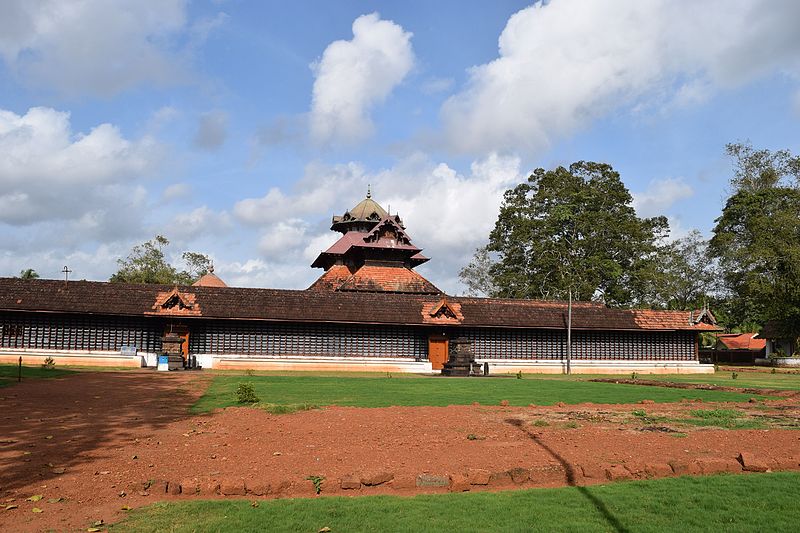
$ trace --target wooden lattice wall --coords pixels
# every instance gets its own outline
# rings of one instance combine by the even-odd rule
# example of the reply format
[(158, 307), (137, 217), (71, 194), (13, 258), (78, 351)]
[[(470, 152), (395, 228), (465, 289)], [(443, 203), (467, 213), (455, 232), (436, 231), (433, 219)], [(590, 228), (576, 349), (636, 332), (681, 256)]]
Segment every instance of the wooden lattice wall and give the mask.
[[(575, 359), (598, 360), (695, 360), (695, 334), (691, 332), (661, 332), (655, 331), (637, 332), (574, 331), (572, 337), (572, 355)], [(458, 330), (457, 334), (473, 341), (473, 349), (477, 359), (562, 359), (566, 357), (566, 332), (557, 330), (488, 329), (467, 328)]]
[[(237, 354), (253, 356), (281, 356), (401, 357), (426, 360), (428, 356), (428, 331), (420, 327), (334, 324), (301, 324), (237, 321), (189, 320), (189, 352), (195, 354)], [(162, 320), (140, 317), (23, 313), (0, 313), (0, 348), (110, 351), (118, 351), (123, 346), (136, 346), (140, 352), (160, 352), (165, 325)], [(576, 331), (573, 335), (573, 357), (577, 359), (600, 360), (695, 360), (695, 334), (691, 332), (598, 332)], [(450, 337), (460, 336), (474, 341), (473, 348), (478, 359), (524, 359), (559, 360), (565, 357), (565, 332), (557, 330), (466, 328), (452, 328)]]
[(406, 358), (427, 359), (427, 334), (418, 328), (398, 326), (318, 324), (291, 324), (256, 322), (210, 321), (201, 323), (193, 323), (190, 336), (190, 353), (237, 354), (260, 356), (297, 355), (320, 356), (401, 357)]
[(88, 315), (36, 314), (32, 313), (0, 313), (0, 347), (7, 348), (106, 351), (119, 351), (122, 346), (136, 346), (140, 352), (155, 352), (160, 350), (164, 327), (160, 321), (134, 317), (120, 317)]

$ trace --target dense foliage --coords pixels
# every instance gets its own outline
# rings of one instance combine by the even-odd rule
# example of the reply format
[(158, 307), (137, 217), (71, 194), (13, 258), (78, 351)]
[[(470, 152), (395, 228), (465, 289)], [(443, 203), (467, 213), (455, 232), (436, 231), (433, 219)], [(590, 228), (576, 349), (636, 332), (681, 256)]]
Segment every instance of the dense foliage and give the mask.
[(159, 235), (153, 239), (142, 244), (136, 245), (126, 259), (118, 259), (119, 270), (109, 278), (111, 282), (189, 285), (207, 273), (211, 265), (211, 261), (206, 255), (194, 252), (184, 252), (181, 257), (186, 266), (182, 271), (170, 264), (166, 259), (164, 251), (170, 242), (164, 237)]
[(29, 268), (20, 271), (20, 275), (18, 277), (22, 279), (37, 279), (41, 276), (37, 273), (35, 269)]
[(719, 259), (727, 300), (725, 307), (731, 323), (753, 323), (762, 325), (771, 320), (779, 321), (786, 336), (800, 336), (800, 188), (784, 186), (774, 186), (757, 190), (740, 189), (728, 200), (721, 216), (717, 219), (710, 245), (710, 252)]
[(650, 293), (650, 304), (654, 307), (681, 310), (699, 309), (715, 301), (719, 284), (716, 264), (709, 256), (707, 242), (698, 231), (694, 230), (684, 237), (676, 240), (660, 249), (658, 259), (659, 265), (656, 276), (651, 279), (652, 289)]
[[(475, 290), (501, 297), (566, 299), (570, 289), (575, 299), (601, 299), (611, 305), (629, 305), (648, 300), (657, 271), (658, 245), (669, 229), (665, 217), (642, 219), (637, 216), (632, 205), (632, 197), (612, 167), (606, 164), (590, 162), (576, 162), (568, 168), (560, 167), (549, 171), (538, 169), (523, 183), (506, 192), (501, 210), (486, 249), (479, 251), (473, 264), (462, 270), (461, 277)], [(493, 254), (497, 260), (490, 260), (487, 254)]]

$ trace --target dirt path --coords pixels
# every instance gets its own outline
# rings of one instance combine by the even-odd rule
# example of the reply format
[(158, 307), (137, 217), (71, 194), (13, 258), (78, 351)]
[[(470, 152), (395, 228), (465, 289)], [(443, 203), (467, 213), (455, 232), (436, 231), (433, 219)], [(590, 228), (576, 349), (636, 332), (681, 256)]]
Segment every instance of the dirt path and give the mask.
[[(232, 408), (208, 415), (188, 416), (187, 407), (201, 394), (209, 378), (199, 373), (123, 373), (84, 373), (55, 380), (40, 380), (0, 389), (0, 503), (19, 506), (7, 511), (0, 507), (0, 530), (84, 530), (98, 519), (110, 523), (123, 518), (123, 507), (137, 507), (161, 500), (193, 498), (315, 496), (311, 476), (324, 477), (321, 494), (410, 494), (422, 491), (477, 490), (595, 483), (613, 479), (742, 470), (736, 459), (740, 452), (753, 454), (757, 467), (780, 469), (799, 468), (800, 432), (793, 430), (722, 430), (683, 428), (678, 434), (646, 429), (656, 427), (631, 412), (645, 410), (661, 417), (681, 417), (699, 404), (668, 404), (620, 406), (507, 407), (495, 406), (406, 407), (374, 409), (335, 407), (286, 415), (271, 415), (258, 409)], [(701, 404), (702, 408), (734, 408), (756, 416), (800, 422), (800, 408), (795, 400), (749, 404)], [(32, 495), (42, 495), (40, 502), (25, 501)]]

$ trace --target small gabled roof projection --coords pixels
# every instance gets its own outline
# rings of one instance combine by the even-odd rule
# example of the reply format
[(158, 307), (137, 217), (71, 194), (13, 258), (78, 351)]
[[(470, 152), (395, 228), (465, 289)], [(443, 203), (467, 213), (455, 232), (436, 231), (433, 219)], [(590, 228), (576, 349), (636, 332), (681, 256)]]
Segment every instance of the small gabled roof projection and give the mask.
[(146, 314), (188, 316), (200, 316), (202, 313), (200, 307), (196, 302), (196, 295), (193, 293), (183, 292), (176, 286), (170, 291), (163, 291), (158, 293), (152, 306), (150, 311), (144, 313)]

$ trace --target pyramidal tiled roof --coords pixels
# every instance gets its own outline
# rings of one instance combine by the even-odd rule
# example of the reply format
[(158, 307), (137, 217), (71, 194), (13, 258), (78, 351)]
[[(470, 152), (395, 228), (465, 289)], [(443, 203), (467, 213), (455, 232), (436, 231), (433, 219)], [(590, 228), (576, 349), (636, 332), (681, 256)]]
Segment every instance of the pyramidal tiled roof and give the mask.
[(334, 265), (308, 288), (312, 291), (348, 291), (371, 292), (385, 292), (415, 294), (437, 294), (442, 293), (437, 287), (418, 273), (402, 266), (366, 264), (354, 272), (344, 265)]

